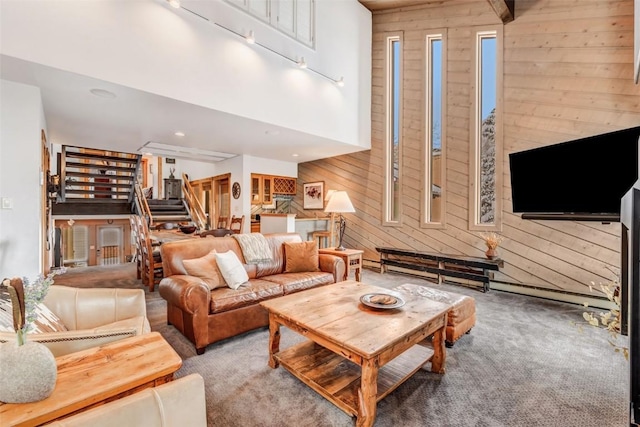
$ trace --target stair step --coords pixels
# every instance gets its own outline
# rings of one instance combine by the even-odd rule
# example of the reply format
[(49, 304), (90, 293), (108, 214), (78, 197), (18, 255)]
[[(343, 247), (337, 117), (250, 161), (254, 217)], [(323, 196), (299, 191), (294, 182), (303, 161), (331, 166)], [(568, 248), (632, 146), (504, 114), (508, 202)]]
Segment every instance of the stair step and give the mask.
[[(115, 179), (120, 180), (133, 181), (135, 177), (134, 174), (134, 170), (130, 170), (131, 175), (124, 175), (120, 174), (116, 175), (108, 175), (92, 173), (72, 171), (67, 171), (66, 174), (67, 177), (90, 178), (97, 178), (99, 179), (104, 178)], [(78, 181), (85, 183), (91, 181)]]
[(65, 154), (67, 158), (87, 159), (102, 160), (119, 163), (127, 163), (131, 164), (135, 166), (138, 161), (137, 155), (132, 155), (133, 157), (105, 156), (107, 155), (88, 153), (83, 153), (71, 151), (66, 151)]
[[(65, 164), (66, 168), (90, 169), (93, 170), (113, 170), (121, 172), (130, 172), (136, 168), (130, 167), (108, 166), (100, 164), (83, 163), (69, 162), (67, 161)], [(67, 174), (72, 171), (66, 171)]]
[(157, 212), (164, 211), (186, 211), (186, 210), (183, 206), (173, 205), (170, 205), (166, 206), (149, 206), (149, 207), (152, 212), (155, 211), (159, 211)]
[(180, 199), (147, 199), (147, 203), (149, 206), (176, 205), (183, 205), (183, 201)]

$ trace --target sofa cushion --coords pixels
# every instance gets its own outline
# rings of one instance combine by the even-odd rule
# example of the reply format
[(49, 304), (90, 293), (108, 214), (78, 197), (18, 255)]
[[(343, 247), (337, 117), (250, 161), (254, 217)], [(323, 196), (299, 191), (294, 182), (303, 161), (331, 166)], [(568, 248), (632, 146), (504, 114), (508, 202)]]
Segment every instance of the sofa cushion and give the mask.
[(334, 278), (332, 273), (320, 272), (312, 272), (290, 273), (267, 276), (261, 279), (264, 280), (279, 284), (283, 289), (284, 295), (322, 285), (334, 283)]
[(226, 282), (217, 265), (216, 255), (216, 250), (214, 249), (203, 257), (192, 259), (185, 259), (183, 262), (184, 267), (188, 274), (202, 279), (204, 283), (208, 285), (209, 289), (214, 289), (226, 286)]
[(303, 242), (284, 242), (285, 264), (285, 269), (284, 273), (315, 272), (320, 270), (319, 268), (318, 247), (315, 241), (307, 241)]
[(211, 295), (210, 310), (211, 314), (223, 312), (257, 304), (262, 301), (283, 295), (283, 287), (276, 283), (259, 279), (252, 279), (244, 285), (235, 290), (225, 287), (216, 289), (211, 291)]
[(248, 275), (242, 264), (235, 253), (232, 251), (228, 251), (223, 253), (215, 253), (215, 255), (219, 269), (227, 285), (231, 288), (235, 290), (241, 285), (249, 280)]

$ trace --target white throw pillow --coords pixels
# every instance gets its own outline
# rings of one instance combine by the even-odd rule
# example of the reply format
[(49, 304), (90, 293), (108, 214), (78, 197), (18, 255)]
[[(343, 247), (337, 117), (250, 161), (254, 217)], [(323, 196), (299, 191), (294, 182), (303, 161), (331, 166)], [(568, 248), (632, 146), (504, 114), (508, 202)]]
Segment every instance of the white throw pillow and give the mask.
[(226, 252), (222, 253), (215, 252), (215, 256), (219, 270), (229, 287), (235, 290), (241, 285), (249, 280), (247, 272), (235, 253), (230, 250)]

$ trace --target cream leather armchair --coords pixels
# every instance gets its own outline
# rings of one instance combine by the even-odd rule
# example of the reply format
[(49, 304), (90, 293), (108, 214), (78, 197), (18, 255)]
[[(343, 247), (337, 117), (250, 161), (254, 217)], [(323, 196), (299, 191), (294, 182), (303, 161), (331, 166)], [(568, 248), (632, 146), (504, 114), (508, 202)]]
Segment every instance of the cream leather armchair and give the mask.
[[(150, 327), (146, 314), (145, 290), (137, 289), (95, 288), (81, 288), (53, 285), (49, 290), (43, 303), (61, 319), (68, 331), (56, 332), (30, 333), (27, 338), (30, 341), (39, 342), (47, 346), (55, 356), (59, 356), (104, 344), (121, 339), (150, 332)], [(0, 332), (0, 343), (16, 339), (14, 333), (6, 332)]]
[(61, 427), (82, 427), (86, 426), (99, 427), (137, 427), (141, 426), (150, 427), (207, 427), (205, 394), (203, 378), (198, 374), (191, 374), (181, 378), (159, 386), (142, 390), (133, 394), (49, 424), (46, 426)]

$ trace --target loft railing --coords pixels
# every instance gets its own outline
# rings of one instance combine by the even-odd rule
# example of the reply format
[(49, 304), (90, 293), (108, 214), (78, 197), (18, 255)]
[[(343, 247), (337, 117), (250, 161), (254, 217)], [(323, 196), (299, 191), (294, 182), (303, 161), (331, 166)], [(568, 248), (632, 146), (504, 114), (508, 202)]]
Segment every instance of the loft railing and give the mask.
[(187, 175), (183, 173), (182, 176), (184, 200), (189, 211), (193, 222), (201, 230), (205, 230), (209, 228), (207, 215), (195, 192), (188, 179)]

